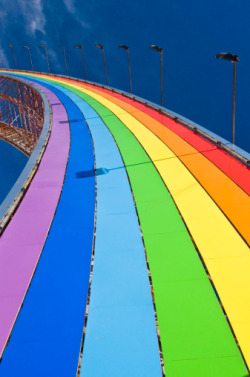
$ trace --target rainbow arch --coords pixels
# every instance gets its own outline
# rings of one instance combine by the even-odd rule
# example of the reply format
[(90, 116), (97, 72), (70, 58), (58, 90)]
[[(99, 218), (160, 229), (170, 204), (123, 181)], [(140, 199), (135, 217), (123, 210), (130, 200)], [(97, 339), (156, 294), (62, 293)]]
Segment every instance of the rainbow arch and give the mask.
[(76, 376), (77, 372), (82, 377), (105, 376), (165, 376), (239, 377), (247, 376), (250, 363), (250, 258), (249, 252), (250, 184), (249, 167), (205, 138), (156, 110), (123, 94), (73, 79), (49, 75), (16, 71), (3, 72), (31, 82), (47, 96), (51, 111), (51, 133), (42, 160), (22, 202), (0, 240), (0, 308), (0, 347), (2, 359), (0, 366), (0, 376), (56, 376)]

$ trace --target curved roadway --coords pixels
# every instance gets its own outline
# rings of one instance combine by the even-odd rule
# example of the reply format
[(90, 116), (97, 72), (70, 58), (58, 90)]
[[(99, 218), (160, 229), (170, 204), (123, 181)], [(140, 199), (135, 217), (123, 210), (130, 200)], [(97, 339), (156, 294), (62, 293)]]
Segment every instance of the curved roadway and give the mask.
[[(246, 377), (250, 363), (250, 234), (249, 230), (250, 208), (250, 179), (249, 168), (207, 140), (155, 110), (115, 92), (71, 79), (41, 74), (14, 72), (19, 77), (30, 80), (46, 93), (52, 107), (52, 132), (44, 157), (24, 199), (0, 240), (0, 346), (2, 357), (0, 376), (75, 376), (79, 365), (81, 377), (114, 376), (162, 376), (161, 360), (167, 377)], [(83, 333), (83, 352), (79, 359)]]

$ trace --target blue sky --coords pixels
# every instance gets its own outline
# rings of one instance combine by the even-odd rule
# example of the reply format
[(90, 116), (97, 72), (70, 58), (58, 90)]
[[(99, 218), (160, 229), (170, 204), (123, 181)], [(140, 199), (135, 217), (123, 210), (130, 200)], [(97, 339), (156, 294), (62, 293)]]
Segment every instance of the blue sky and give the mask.
[(148, 2), (144, 0), (28, 0), (1, 0), (0, 21), (0, 66), (14, 68), (14, 61), (8, 44), (12, 44), (15, 48), (18, 65), (20, 69), (31, 69), (27, 52), (21, 47), (25, 44), (30, 46), (35, 70), (47, 72), (44, 51), (39, 48), (40, 44), (47, 44), (52, 72), (65, 74), (63, 55), (61, 46), (65, 46), (68, 64), (69, 74), (76, 77), (83, 77), (83, 71), (80, 52), (72, 46), (78, 43), (83, 45), (88, 79), (105, 84), (105, 76), (101, 51), (95, 47), (95, 43), (104, 44), (110, 86), (129, 92), (128, 66), (125, 51), (116, 48), (120, 44), (126, 44), (130, 47), (131, 67), (134, 94), (160, 104), (160, 66), (159, 55), (148, 48), (152, 44), (157, 44), (164, 49), (163, 61), (164, 67), (164, 106), (185, 116), (231, 141), (233, 65), (226, 61), (219, 61), (214, 58), (218, 52), (230, 52), (239, 55), (240, 61), (237, 67), (236, 108), (236, 144), (250, 152), (250, 122), (248, 114), (250, 98), (250, 28), (249, 24), (250, 8), (249, 0), (236, 1), (232, 0), (156, 0)]
[(28, 160), (27, 156), (25, 155), (16, 148), (14, 148), (9, 144), (0, 139), (0, 183), (1, 181), (0, 190), (0, 205), (14, 184), (17, 178), (22, 171), (24, 167)]

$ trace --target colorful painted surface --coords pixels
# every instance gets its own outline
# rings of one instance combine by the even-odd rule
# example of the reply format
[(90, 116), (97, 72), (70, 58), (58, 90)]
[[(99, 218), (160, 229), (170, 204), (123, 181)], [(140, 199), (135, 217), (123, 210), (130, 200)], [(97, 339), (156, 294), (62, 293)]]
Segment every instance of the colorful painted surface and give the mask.
[[(83, 332), (84, 338), (80, 376), (161, 376), (161, 358), (167, 376), (242, 377), (247, 375), (250, 362), (250, 273), (249, 227), (250, 211), (250, 177), (249, 168), (207, 140), (155, 110), (119, 94), (88, 84), (60, 77), (14, 72), (25, 79), (32, 80), (52, 98), (60, 113), (69, 115), (59, 122), (63, 130), (69, 122), (70, 130), (70, 149), (64, 184), (59, 180), (62, 192), (48, 236), (43, 238), (44, 248), (27, 294), (27, 281), (20, 292), (24, 304), (15, 322), (14, 310), (12, 320), (0, 324), (5, 330), (2, 343), (3, 358), (0, 367), (0, 376), (11, 376), (15, 373), (27, 376), (61, 375), (76, 376)], [(5, 232), (0, 242), (0, 258), (6, 254), (9, 246), (4, 240)], [(83, 331), (89, 284), (90, 279), (91, 285), (87, 321)], [(16, 294), (0, 289), (7, 303)], [(6, 231), (6, 235), (19, 216), (20, 207)], [(29, 226), (29, 231), (37, 226), (35, 210), (33, 221)], [(5, 270), (13, 268), (10, 257)], [(12, 287), (17, 286), (17, 280), (12, 278)], [(18, 242), (20, 251), (27, 248)], [(7, 348), (5, 342), (12, 333)], [(49, 203), (51, 195), (46, 194)], [(19, 251), (13, 249), (13, 256)], [(36, 197), (35, 202), (43, 203)]]

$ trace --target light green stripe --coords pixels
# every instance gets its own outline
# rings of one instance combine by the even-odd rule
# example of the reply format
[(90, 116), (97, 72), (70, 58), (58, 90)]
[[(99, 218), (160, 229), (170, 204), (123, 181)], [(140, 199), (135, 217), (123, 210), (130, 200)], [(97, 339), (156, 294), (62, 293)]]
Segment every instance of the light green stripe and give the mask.
[(166, 376), (173, 377), (191, 376), (196, 377), (234, 377), (245, 376), (247, 372), (240, 354), (206, 274), (184, 224), (172, 199), (156, 169), (146, 153), (136, 139), (118, 118), (105, 107), (89, 96), (67, 85), (63, 85), (54, 80), (45, 80), (54, 82), (72, 91), (92, 106), (100, 115), (114, 137), (122, 155), (128, 174), (135, 199), (145, 244), (148, 261), (151, 273), (165, 367)]

